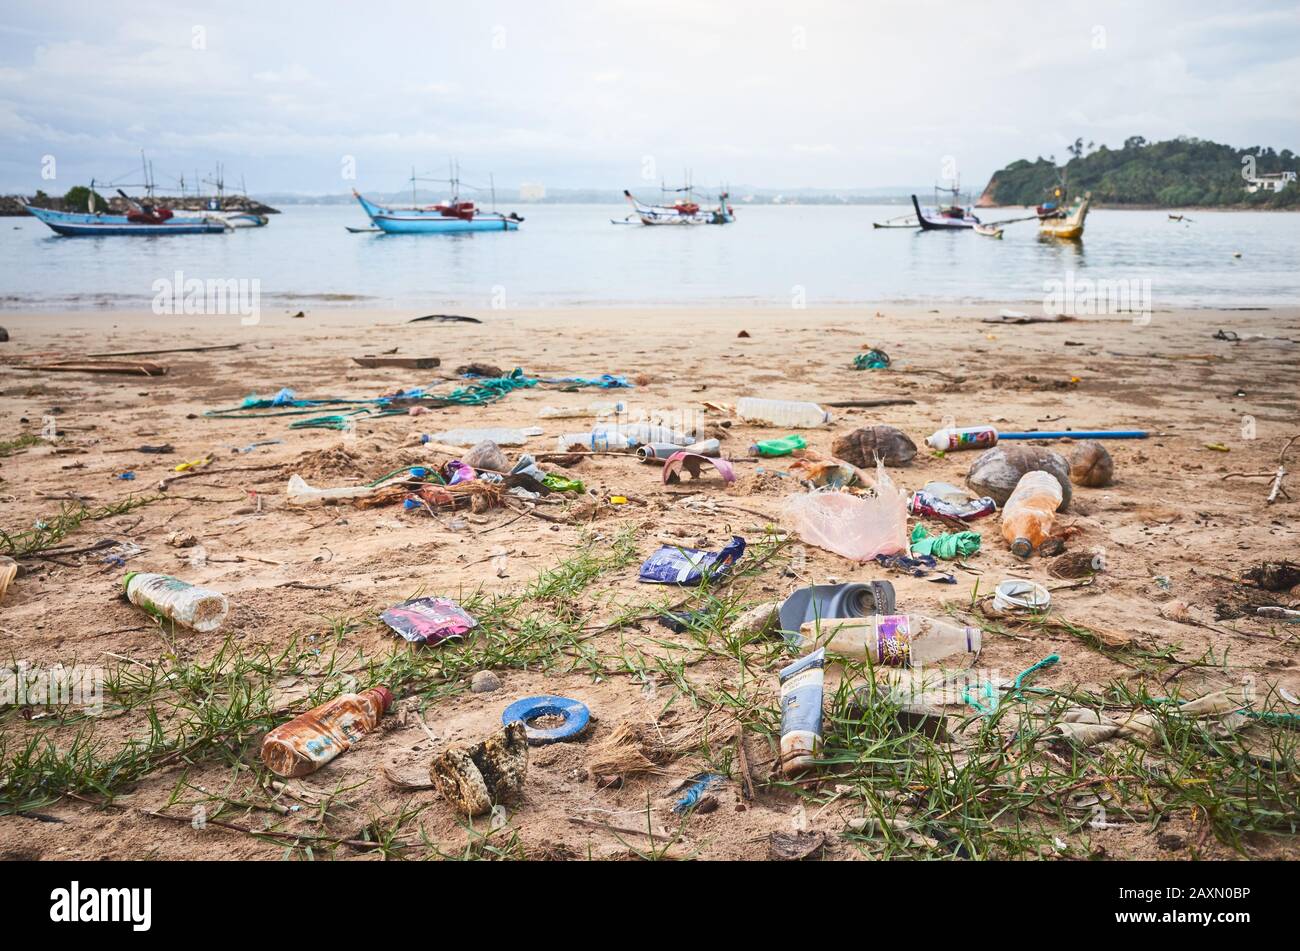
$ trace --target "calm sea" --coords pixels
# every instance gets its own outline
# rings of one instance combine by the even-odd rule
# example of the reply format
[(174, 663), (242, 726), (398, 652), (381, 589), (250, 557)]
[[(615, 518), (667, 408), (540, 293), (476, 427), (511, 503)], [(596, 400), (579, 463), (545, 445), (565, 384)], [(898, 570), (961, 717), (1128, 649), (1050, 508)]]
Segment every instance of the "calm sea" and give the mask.
[[(787, 307), (802, 300), (809, 307), (897, 301), (1041, 302), (1054, 280), (1127, 281), (1149, 289), (1150, 307), (1268, 307), (1300, 302), (1300, 214), (1197, 211), (1190, 222), (1172, 222), (1164, 211), (1093, 211), (1082, 244), (1040, 241), (1033, 222), (1007, 225), (1002, 241), (976, 235), (872, 229), (872, 222), (906, 213), (904, 206), (740, 206), (734, 225), (678, 228), (613, 225), (629, 211), (625, 205), (520, 205), (526, 220), (519, 232), (439, 236), (350, 235), (344, 227), (370, 224), (357, 205), (289, 206), (266, 227), (225, 234), (150, 238), (60, 238), (32, 218), (0, 218), (0, 307), (10, 310), (38, 308), (148, 308), (159, 279), (257, 280), (263, 307), (366, 306), (420, 309), (602, 305), (754, 305)], [(985, 221), (1016, 217), (1016, 208), (981, 211)]]

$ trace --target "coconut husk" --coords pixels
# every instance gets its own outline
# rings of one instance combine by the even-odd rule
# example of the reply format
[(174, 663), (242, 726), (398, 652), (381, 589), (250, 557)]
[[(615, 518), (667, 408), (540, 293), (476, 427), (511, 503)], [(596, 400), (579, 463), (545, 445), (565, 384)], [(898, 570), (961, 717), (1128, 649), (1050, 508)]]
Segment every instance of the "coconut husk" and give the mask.
[(699, 744), (706, 732), (704, 720), (668, 729), (657, 723), (621, 721), (606, 739), (593, 746), (588, 762), (588, 774), (593, 778), (642, 774), (661, 774), (667, 772), (664, 767), (689, 749)]
[(1114, 463), (1107, 449), (1095, 440), (1085, 440), (1074, 444), (1069, 451), (1070, 475), (1071, 481), (1078, 485), (1088, 487), (1104, 487), (1111, 483), (1114, 471)]

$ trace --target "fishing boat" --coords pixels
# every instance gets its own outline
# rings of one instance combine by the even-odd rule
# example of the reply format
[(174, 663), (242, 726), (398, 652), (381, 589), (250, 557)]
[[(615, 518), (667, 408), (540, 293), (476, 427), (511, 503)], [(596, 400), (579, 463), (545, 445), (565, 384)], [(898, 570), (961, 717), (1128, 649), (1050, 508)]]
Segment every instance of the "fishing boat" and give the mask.
[[(951, 187), (935, 185), (936, 198), (935, 207), (923, 209), (916, 195), (911, 196), (918, 223), (922, 230), (970, 230), (980, 223), (980, 219), (958, 203), (960, 195), (959, 183), (955, 182)], [(952, 195), (951, 201), (945, 205), (937, 199), (940, 192)]]
[[(482, 211), (474, 202), (460, 198), (459, 164), (449, 164), (449, 178), (445, 180), (417, 176), (413, 168), (411, 177), (412, 201), (411, 206), (382, 206), (365, 198), (354, 189), (353, 193), (373, 224), (387, 234), (413, 234), (458, 233), (489, 231), (516, 231), (524, 219), (516, 213), (505, 215), (495, 211)], [(450, 186), (451, 198), (430, 206), (417, 204), (416, 186), (420, 182), (440, 182)], [(494, 183), (491, 187), (495, 206)]]
[(102, 212), (78, 213), (58, 211), (24, 204), (27, 211), (61, 236), (101, 236), (114, 235), (153, 236), (224, 233), (234, 226), (214, 216), (178, 217), (169, 209), (141, 206), (150, 210), (133, 211), (125, 215), (106, 214)]
[(671, 204), (649, 205), (638, 200), (626, 189), (623, 194), (632, 207), (636, 218), (645, 225), (717, 225), (735, 222), (734, 210), (729, 203), (729, 194), (725, 191), (720, 191), (717, 206), (703, 207), (694, 200), (693, 187), (690, 183), (681, 188), (673, 189), (661, 188), (661, 193), (683, 195)]
[(914, 230), (919, 227), (918, 219), (915, 214), (910, 214), (887, 219), (882, 222), (873, 222), (873, 229), (879, 229), (904, 228)]
[(1003, 229), (995, 224), (982, 224), (976, 224), (973, 228), (976, 234), (1001, 239), (1003, 236)]
[(1090, 206), (1091, 193), (1087, 192), (1081, 197), (1076, 197), (1067, 209), (1058, 207), (1048, 213), (1039, 217), (1039, 236), (1069, 240), (1077, 240), (1081, 238), (1084, 230), (1084, 225)]

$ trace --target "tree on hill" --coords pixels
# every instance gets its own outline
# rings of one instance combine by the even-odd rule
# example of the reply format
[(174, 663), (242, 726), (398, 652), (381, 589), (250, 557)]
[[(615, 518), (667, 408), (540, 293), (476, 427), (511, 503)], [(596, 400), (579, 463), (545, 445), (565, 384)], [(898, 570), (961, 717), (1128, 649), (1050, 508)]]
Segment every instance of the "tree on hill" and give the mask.
[[(1152, 143), (1139, 136), (1130, 136), (1119, 150), (1104, 145), (1092, 152), (1093, 142), (1085, 146), (1081, 136), (1066, 148), (1071, 157), (1062, 170), (1072, 192), (1091, 191), (1096, 202), (1109, 205), (1206, 206), (1237, 206), (1300, 209), (1300, 189), (1294, 182), (1280, 192), (1262, 191), (1248, 195), (1243, 170), (1252, 165), (1256, 174), (1296, 170), (1296, 155), (1290, 150), (1256, 146), (1244, 150), (1190, 137)], [(984, 196), (1001, 205), (1037, 205), (1057, 182), (1056, 162), (1039, 157), (1034, 163), (1019, 159), (994, 174)]]

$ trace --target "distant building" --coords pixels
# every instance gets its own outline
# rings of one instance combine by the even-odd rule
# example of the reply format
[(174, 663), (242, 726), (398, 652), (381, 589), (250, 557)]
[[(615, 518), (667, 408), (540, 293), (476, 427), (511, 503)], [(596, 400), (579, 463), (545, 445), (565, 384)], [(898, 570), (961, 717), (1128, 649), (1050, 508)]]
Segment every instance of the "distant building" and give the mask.
[(1276, 173), (1268, 173), (1256, 176), (1247, 180), (1246, 189), (1248, 193), (1252, 194), (1262, 191), (1280, 192), (1290, 184), (1297, 181), (1297, 171), (1284, 171)]
[(546, 189), (544, 185), (536, 183), (522, 183), (519, 188), (519, 201), (540, 201), (545, 199), (546, 195)]

